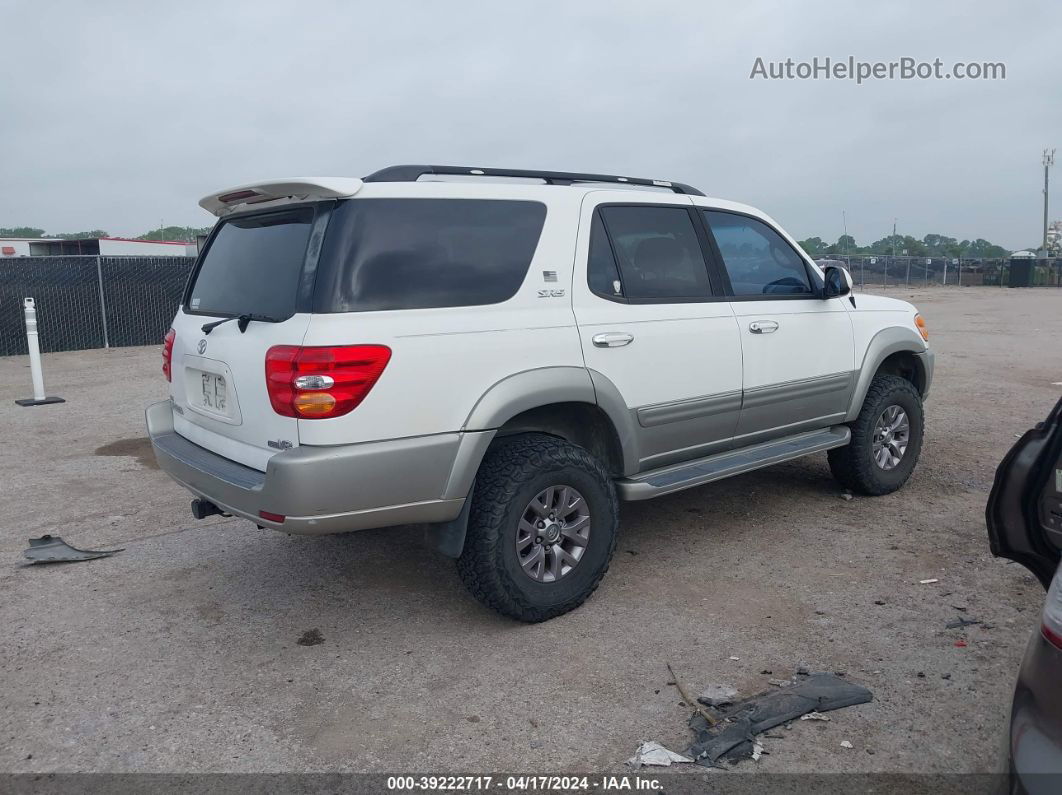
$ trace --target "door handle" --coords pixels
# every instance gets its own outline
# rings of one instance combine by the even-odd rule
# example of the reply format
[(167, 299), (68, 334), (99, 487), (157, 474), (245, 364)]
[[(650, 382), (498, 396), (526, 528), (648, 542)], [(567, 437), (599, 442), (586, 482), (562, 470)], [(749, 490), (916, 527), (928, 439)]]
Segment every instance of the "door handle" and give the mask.
[(597, 334), (592, 337), (592, 341), (595, 347), (608, 348), (621, 347), (629, 344), (634, 341), (634, 336), (628, 333), (611, 332)]
[(763, 320), (750, 323), (749, 327), (749, 331), (754, 334), (766, 334), (775, 332), (779, 328), (779, 324), (777, 322), (769, 320)]

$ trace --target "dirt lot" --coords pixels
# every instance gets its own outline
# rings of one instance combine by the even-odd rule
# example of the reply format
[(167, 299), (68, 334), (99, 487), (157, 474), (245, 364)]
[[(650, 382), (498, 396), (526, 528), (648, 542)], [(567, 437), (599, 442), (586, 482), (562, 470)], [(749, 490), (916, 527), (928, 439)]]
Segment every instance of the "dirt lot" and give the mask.
[[(0, 771), (615, 771), (642, 740), (656, 739), (680, 751), (688, 737), (676, 690), (667, 686), (666, 661), (693, 687), (723, 681), (751, 694), (801, 666), (845, 673), (874, 691), (874, 702), (835, 713), (829, 723), (800, 722), (764, 743), (769, 754), (740, 768), (764, 771), (987, 771), (995, 767), (1015, 669), (1042, 602), (1042, 590), (1024, 570), (989, 556), (982, 513), (996, 464), (1019, 433), (1047, 415), (1062, 381), (1062, 290), (961, 289), (888, 292), (919, 303), (929, 322), (938, 361), (922, 462), (906, 489), (884, 498), (843, 500), (821, 455), (658, 500), (622, 506), (622, 536), (611, 571), (590, 603), (571, 614), (535, 627), (515, 624), (481, 608), (464, 591), (450, 562), (422, 548), (418, 529), (404, 528), (317, 539), (285, 536), (233, 519), (191, 520), (187, 495), (157, 470), (143, 437), (142, 407), (166, 394), (156, 348), (55, 354), (44, 357), (50, 393), (67, 398), (66, 404), (22, 409), (11, 402), (31, 391), (25, 357), (0, 359), (0, 561)], [(112, 558), (52, 567), (21, 566), (26, 539), (48, 532), (84, 547), (126, 547)], [(987, 622), (963, 631), (943, 627), (960, 614)], [(324, 642), (300, 646), (300, 637), (316, 628)]]

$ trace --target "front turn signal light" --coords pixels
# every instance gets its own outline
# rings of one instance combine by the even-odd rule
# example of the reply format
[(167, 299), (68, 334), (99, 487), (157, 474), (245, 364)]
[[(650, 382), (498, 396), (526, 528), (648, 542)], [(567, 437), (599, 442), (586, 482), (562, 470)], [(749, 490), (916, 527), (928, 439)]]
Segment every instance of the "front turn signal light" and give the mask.
[(920, 314), (916, 314), (915, 319), (915, 324), (924, 341), (928, 342), (929, 338), (929, 335), (926, 323), (924, 319)]

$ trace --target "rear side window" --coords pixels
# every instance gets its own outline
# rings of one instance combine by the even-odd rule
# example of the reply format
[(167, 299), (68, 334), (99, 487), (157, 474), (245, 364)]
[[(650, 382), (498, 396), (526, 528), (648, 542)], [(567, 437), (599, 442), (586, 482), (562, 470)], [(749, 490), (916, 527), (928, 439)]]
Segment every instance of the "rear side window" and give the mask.
[(623, 298), (622, 284), (614, 255), (600, 215), (595, 213), (591, 226), (590, 246), (588, 264), (588, 283), (592, 292), (603, 297)]
[(782, 237), (768, 225), (754, 218), (720, 211), (705, 211), (704, 214), (714, 236), (735, 296), (766, 295), (800, 295), (813, 293), (804, 261)]
[(701, 248), (689, 212), (683, 208), (640, 206), (607, 206), (600, 209), (621, 271), (623, 292), (631, 300), (646, 299), (658, 301), (706, 298), (710, 293), (709, 282)]
[(434, 199), (355, 199), (339, 203), (333, 214), (324, 243), (315, 291), (314, 312), (343, 312), (469, 306), (499, 303), (513, 297), (524, 280), (542, 231), (547, 208), (539, 202), (494, 200)]
[(189, 296), (187, 308), (193, 312), (212, 315), (233, 316), (249, 313), (287, 320), (295, 312), (299, 284), (314, 215), (313, 207), (287, 210), (223, 221), (210, 243), (196, 274)]

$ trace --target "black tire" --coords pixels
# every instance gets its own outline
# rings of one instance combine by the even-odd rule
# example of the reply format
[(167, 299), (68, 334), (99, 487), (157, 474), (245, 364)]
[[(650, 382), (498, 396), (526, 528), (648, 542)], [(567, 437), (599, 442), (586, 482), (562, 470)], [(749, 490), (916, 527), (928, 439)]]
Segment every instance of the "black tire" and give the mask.
[[(612, 480), (599, 461), (583, 448), (544, 434), (527, 434), (498, 440), (488, 451), (477, 473), (464, 548), (457, 562), (458, 572), (466, 587), (480, 602), (506, 616), (525, 622), (541, 622), (575, 609), (593, 593), (609, 566), (617, 542), (618, 503)], [(561, 485), (570, 487), (581, 493), (590, 515), (589, 534), (579, 562), (553, 582), (538, 582), (521, 569), (517, 550), (517, 531), (526, 506), (546, 488)]]
[[(898, 376), (879, 374), (872, 380), (858, 418), (850, 424), (851, 438), (849, 445), (828, 451), (828, 459), (832, 474), (841, 485), (854, 492), (872, 496), (884, 495), (900, 489), (911, 475), (918, 461), (924, 436), (924, 414), (920, 395), (911, 382)], [(899, 406), (907, 415), (910, 430), (906, 449), (895, 468), (886, 470), (875, 461), (874, 446), (876, 425), (883, 412), (891, 406)]]

